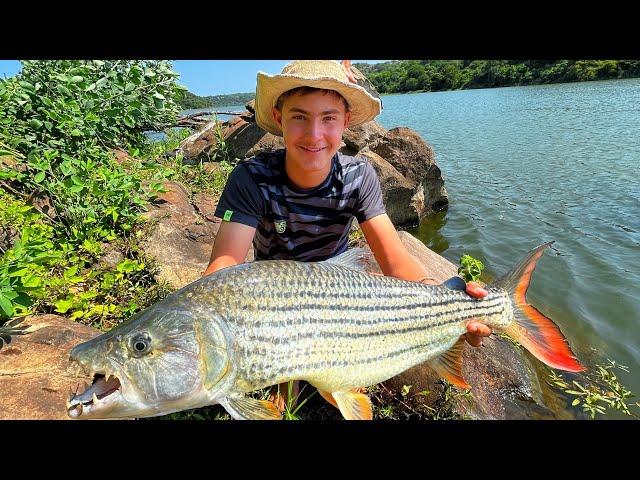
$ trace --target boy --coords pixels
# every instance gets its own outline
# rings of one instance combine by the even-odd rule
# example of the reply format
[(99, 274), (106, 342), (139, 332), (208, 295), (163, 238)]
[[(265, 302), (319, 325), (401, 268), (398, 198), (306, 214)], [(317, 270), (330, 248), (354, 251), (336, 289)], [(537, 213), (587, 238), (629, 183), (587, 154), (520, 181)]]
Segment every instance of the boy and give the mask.
[[(338, 153), (345, 128), (371, 121), (381, 110), (381, 100), (355, 82), (347, 62), (315, 61), (293, 61), (285, 67), (280, 75), (269, 75), (258, 71), (255, 104), (255, 120), (261, 128), (284, 139), (285, 149), (258, 155), (237, 165), (228, 180), (214, 215), (224, 219), (215, 240), (209, 265), (203, 275), (208, 275), (222, 268), (242, 263), (253, 241), (256, 260), (275, 259), (289, 259), (301, 261), (320, 261), (339, 255), (347, 249), (349, 229), (355, 215), (383, 274), (407, 280), (429, 283), (427, 273), (406, 250), (385, 211), (379, 181), (373, 168), (366, 160)], [(480, 346), (482, 337), (492, 334), (484, 324), (469, 322), (466, 338), (471, 345)], [(469, 283), (466, 292), (478, 299), (488, 294), (479, 285)], [(278, 403), (282, 410), (285, 393)], [(285, 383), (279, 391), (287, 392)]]

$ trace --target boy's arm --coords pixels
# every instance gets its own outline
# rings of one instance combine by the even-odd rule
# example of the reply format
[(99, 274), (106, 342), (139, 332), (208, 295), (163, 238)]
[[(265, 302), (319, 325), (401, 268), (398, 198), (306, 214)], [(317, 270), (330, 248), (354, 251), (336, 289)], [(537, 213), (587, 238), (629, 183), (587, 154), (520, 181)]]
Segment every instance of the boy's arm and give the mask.
[(218, 217), (223, 219), (215, 239), (209, 264), (202, 275), (206, 276), (225, 267), (243, 263), (251, 245), (259, 221), (264, 215), (264, 201), (257, 185), (248, 170), (243, 164), (239, 163), (233, 170), (228, 178), (214, 214)]
[(369, 245), (384, 275), (412, 281), (422, 281), (428, 276), (425, 270), (404, 247), (394, 226), (390, 220), (387, 214), (381, 214), (361, 223), (360, 226)]
[(240, 223), (223, 221), (219, 229), (215, 239), (209, 265), (202, 275), (205, 276), (223, 268), (243, 263), (251, 245), (256, 228)]
[[(376, 260), (385, 275), (411, 281), (421, 281), (425, 283), (431, 283), (425, 270), (404, 247), (394, 226), (386, 214), (381, 214), (361, 223), (360, 226)], [(491, 335), (491, 329), (482, 323), (476, 322), (468, 322), (466, 338), (468, 343), (474, 346), (481, 346), (482, 338)], [(467, 293), (476, 298), (482, 298), (489, 293), (474, 282), (468, 282), (467, 287)]]

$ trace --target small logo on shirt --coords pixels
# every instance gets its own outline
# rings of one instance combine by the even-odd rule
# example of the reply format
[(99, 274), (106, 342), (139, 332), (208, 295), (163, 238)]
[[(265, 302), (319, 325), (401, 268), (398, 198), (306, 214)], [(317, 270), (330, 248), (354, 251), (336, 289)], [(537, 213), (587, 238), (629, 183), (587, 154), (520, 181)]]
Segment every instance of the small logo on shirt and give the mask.
[(281, 220), (277, 221), (274, 221), (274, 225), (277, 233), (281, 234), (285, 232), (286, 226), (286, 220)]
[(226, 210), (223, 217), (223, 220), (228, 221), (230, 221), (231, 217), (232, 217), (233, 211), (229, 210)]

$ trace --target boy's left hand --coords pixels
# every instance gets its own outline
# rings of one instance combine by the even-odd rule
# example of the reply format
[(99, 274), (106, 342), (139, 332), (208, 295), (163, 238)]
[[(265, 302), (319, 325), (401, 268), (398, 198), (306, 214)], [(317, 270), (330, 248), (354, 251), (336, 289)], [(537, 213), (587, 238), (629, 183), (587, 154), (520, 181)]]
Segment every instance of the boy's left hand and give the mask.
[(351, 83), (357, 84), (357, 82), (351, 70), (351, 61), (349, 60), (343, 60), (342, 59), (341, 64), (346, 75), (348, 79)]
[[(482, 338), (491, 336), (492, 331), (488, 326), (479, 322), (470, 321), (467, 325), (467, 332), (465, 335), (466, 341), (471, 345), (475, 347), (482, 346)], [(466, 293), (475, 298), (481, 299), (488, 295), (488, 293), (478, 282), (468, 282), (466, 285)]]

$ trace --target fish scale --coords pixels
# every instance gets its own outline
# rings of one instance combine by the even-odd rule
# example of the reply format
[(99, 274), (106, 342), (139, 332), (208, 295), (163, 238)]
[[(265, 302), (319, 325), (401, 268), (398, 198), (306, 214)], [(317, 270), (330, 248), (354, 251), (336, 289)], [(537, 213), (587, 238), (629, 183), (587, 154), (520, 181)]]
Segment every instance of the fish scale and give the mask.
[[(273, 261), (264, 261), (250, 266), (222, 271), (208, 282), (203, 279), (191, 298), (214, 302), (210, 307), (219, 314), (234, 337), (237, 383), (245, 392), (294, 379), (304, 379), (325, 390), (341, 390), (376, 383), (449, 349), (465, 331), (468, 319), (482, 317), (489, 326), (507, 325), (510, 308), (508, 296), (494, 289), (483, 302), (478, 302), (464, 293), (440, 286), (432, 286), (381, 276), (375, 276), (338, 265)], [(209, 284), (224, 285), (223, 291), (219, 291)]]

